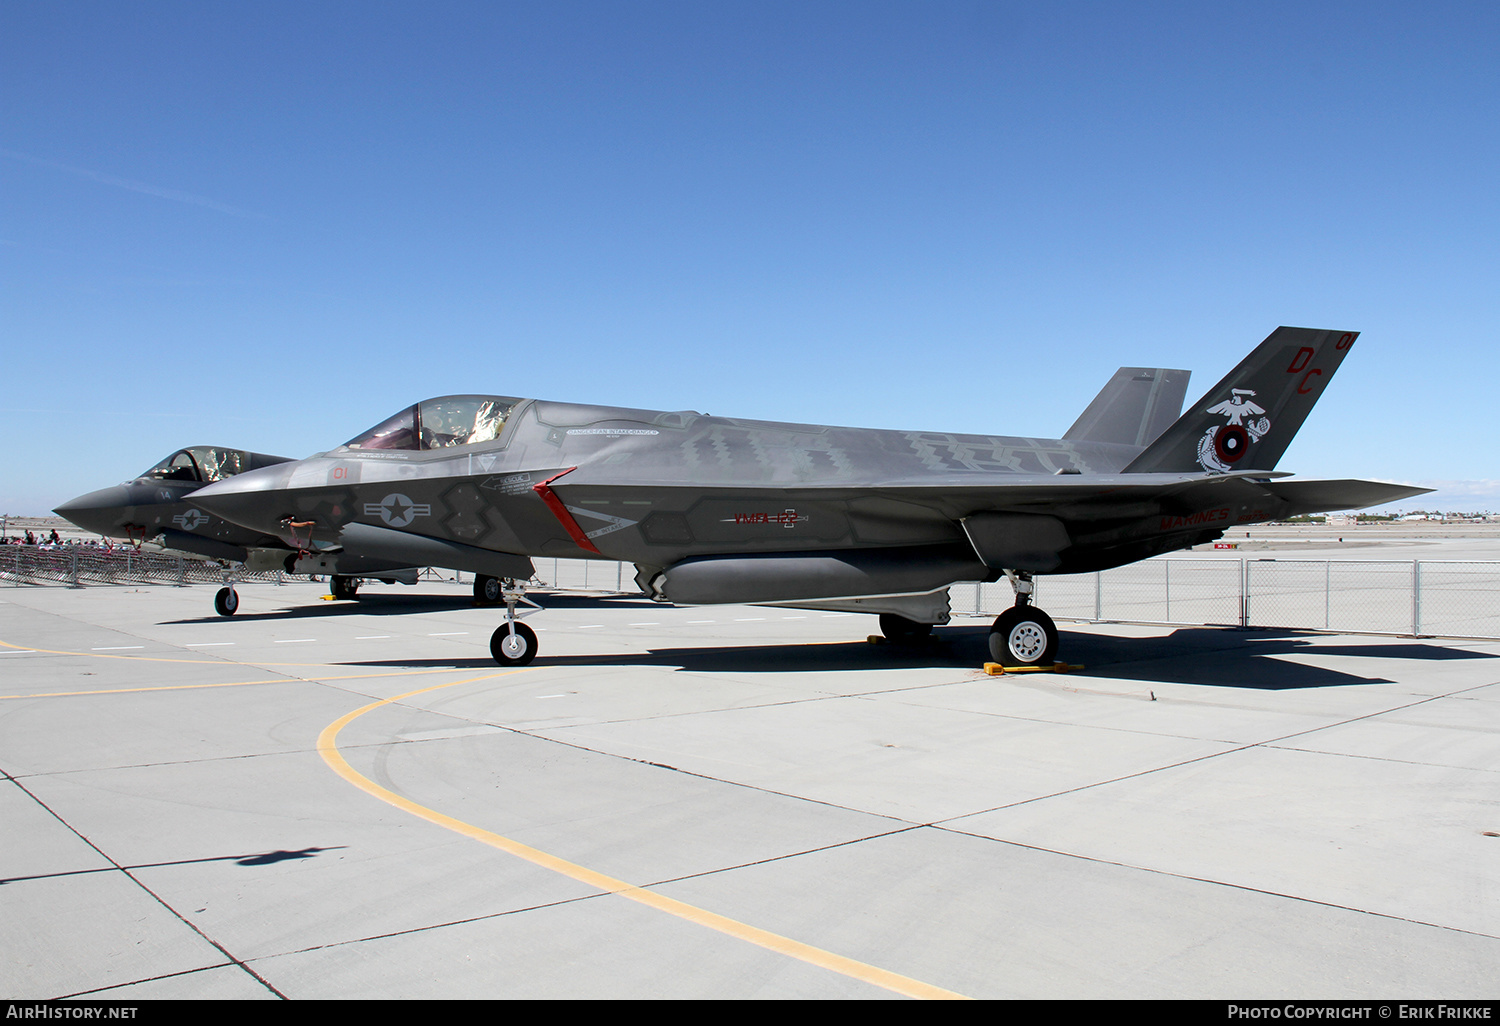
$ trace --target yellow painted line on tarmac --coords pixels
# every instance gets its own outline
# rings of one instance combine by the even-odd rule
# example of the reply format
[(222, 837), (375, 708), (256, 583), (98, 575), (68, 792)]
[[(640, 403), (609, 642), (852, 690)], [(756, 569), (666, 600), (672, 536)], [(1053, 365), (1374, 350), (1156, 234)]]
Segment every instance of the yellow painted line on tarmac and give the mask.
[[(407, 670), (325, 676), (287, 677), (261, 680), (129, 687), (106, 689), (81, 690), (61, 692), (0, 695), (0, 701), (14, 699), (75, 697), (165, 691), (204, 689), (276, 684), (308, 683), (410, 676), (462, 672), (461, 668), (440, 668), (442, 669)], [(255, 664), (260, 665), (321, 665), (317, 664)]]
[(820, 949), (737, 921), (614, 878), (428, 808), (378, 785), (352, 768), (337, 748), (337, 738), (342, 728), (368, 712), (427, 692), (526, 671), (512, 670), (423, 688), (365, 705), (329, 724), (317, 739), (317, 751), (334, 772), (367, 793), (395, 807), (427, 821), (584, 884), (775, 952), (906, 996), (929, 999), (964, 999), (962, 995)]

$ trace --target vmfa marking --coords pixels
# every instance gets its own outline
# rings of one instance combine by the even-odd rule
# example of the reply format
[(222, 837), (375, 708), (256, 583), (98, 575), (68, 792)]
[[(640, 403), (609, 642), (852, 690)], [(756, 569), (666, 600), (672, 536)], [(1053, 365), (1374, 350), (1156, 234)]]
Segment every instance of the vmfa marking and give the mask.
[(379, 503), (365, 503), (363, 513), (367, 516), (378, 516), (386, 525), (399, 528), (407, 526), (417, 517), (431, 515), (430, 503), (415, 503), (404, 494), (394, 493), (387, 496)]
[(731, 517), (721, 520), (722, 523), (733, 523), (739, 525), (767, 525), (774, 524), (789, 529), (793, 528), (797, 523), (805, 523), (811, 518), (806, 514), (799, 515), (795, 509), (790, 508), (778, 513), (737, 513)]
[(1249, 450), (1250, 446), (1270, 431), (1271, 423), (1265, 415), (1266, 410), (1247, 398), (1256, 395), (1254, 389), (1231, 389), (1231, 397), (1209, 408), (1204, 412), (1226, 416), (1227, 424), (1206, 430), (1198, 445), (1197, 460), (1204, 469), (1213, 472), (1228, 472)]

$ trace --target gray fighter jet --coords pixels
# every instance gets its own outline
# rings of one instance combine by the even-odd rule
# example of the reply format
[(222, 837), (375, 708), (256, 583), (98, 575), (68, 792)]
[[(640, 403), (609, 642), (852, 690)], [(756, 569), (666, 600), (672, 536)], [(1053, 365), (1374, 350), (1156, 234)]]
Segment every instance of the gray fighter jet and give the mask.
[[(194, 506), (294, 544), (299, 531), (323, 544), (420, 563), (457, 559), (505, 582), (506, 619), (493, 635), (490, 650), (501, 664), (526, 664), (536, 655), (536, 634), (518, 620), (536, 609), (520, 584), (533, 576), (532, 555), (615, 560), (636, 564), (636, 584), (652, 599), (679, 604), (745, 603), (877, 613), (888, 638), (922, 635), (949, 619), (948, 587), (956, 582), (1011, 580), (1017, 603), (991, 626), (990, 654), (1005, 666), (1047, 664), (1055, 658), (1059, 637), (1052, 619), (1030, 603), (1033, 577), (1107, 569), (1219, 538), (1227, 528), (1320, 511), (1366, 507), (1428, 490), (1367, 480), (1291, 481), (1273, 468), (1356, 339), (1356, 333), (1281, 327), (1201, 399), (1156, 436), (1176, 404), (1137, 400), (1187, 385), (1184, 372), (1121, 373), (1062, 440), (829, 427), (477, 395), (451, 396), (418, 402), (328, 453), (239, 475), (193, 493)], [(1133, 411), (1123, 419), (1108, 412), (1113, 405)]]
[[(90, 532), (139, 544), (151, 540), (169, 549), (245, 565), (252, 570), (278, 569), (293, 573), (330, 574), (330, 591), (336, 598), (355, 599), (361, 578), (416, 583), (418, 569), (409, 565), (318, 552), (287, 545), (272, 535), (223, 520), (187, 503), (187, 497), (206, 485), (246, 472), (291, 462), (290, 458), (215, 446), (192, 446), (173, 453), (133, 480), (82, 495), (57, 507), (54, 512)], [(233, 615), (239, 605), (231, 574), (228, 584), (215, 596), (215, 609), (223, 616)]]

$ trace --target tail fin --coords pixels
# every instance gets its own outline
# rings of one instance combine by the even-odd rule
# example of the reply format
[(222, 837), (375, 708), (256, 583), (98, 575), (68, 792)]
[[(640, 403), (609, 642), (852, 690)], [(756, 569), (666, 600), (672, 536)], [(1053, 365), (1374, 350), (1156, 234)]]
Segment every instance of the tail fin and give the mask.
[(1357, 332), (1280, 327), (1124, 469), (1128, 472), (1225, 472), (1273, 469), (1357, 337)]
[(1070, 440), (1147, 446), (1178, 418), (1190, 376), (1189, 370), (1121, 367), (1062, 438)]

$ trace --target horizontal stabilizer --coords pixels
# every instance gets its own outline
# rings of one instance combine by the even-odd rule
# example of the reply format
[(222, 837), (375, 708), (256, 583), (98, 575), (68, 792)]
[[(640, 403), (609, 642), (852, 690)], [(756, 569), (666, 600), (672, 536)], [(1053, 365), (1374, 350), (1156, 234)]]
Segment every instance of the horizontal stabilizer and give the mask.
[(1292, 506), (1287, 516), (1352, 509), (1361, 509), (1393, 502), (1432, 491), (1432, 489), (1396, 483), (1349, 479), (1332, 480), (1283, 480), (1267, 482), (1263, 488)]
[(1179, 417), (1190, 378), (1190, 371), (1160, 368), (1121, 367), (1064, 436), (1064, 440), (1147, 446)]

